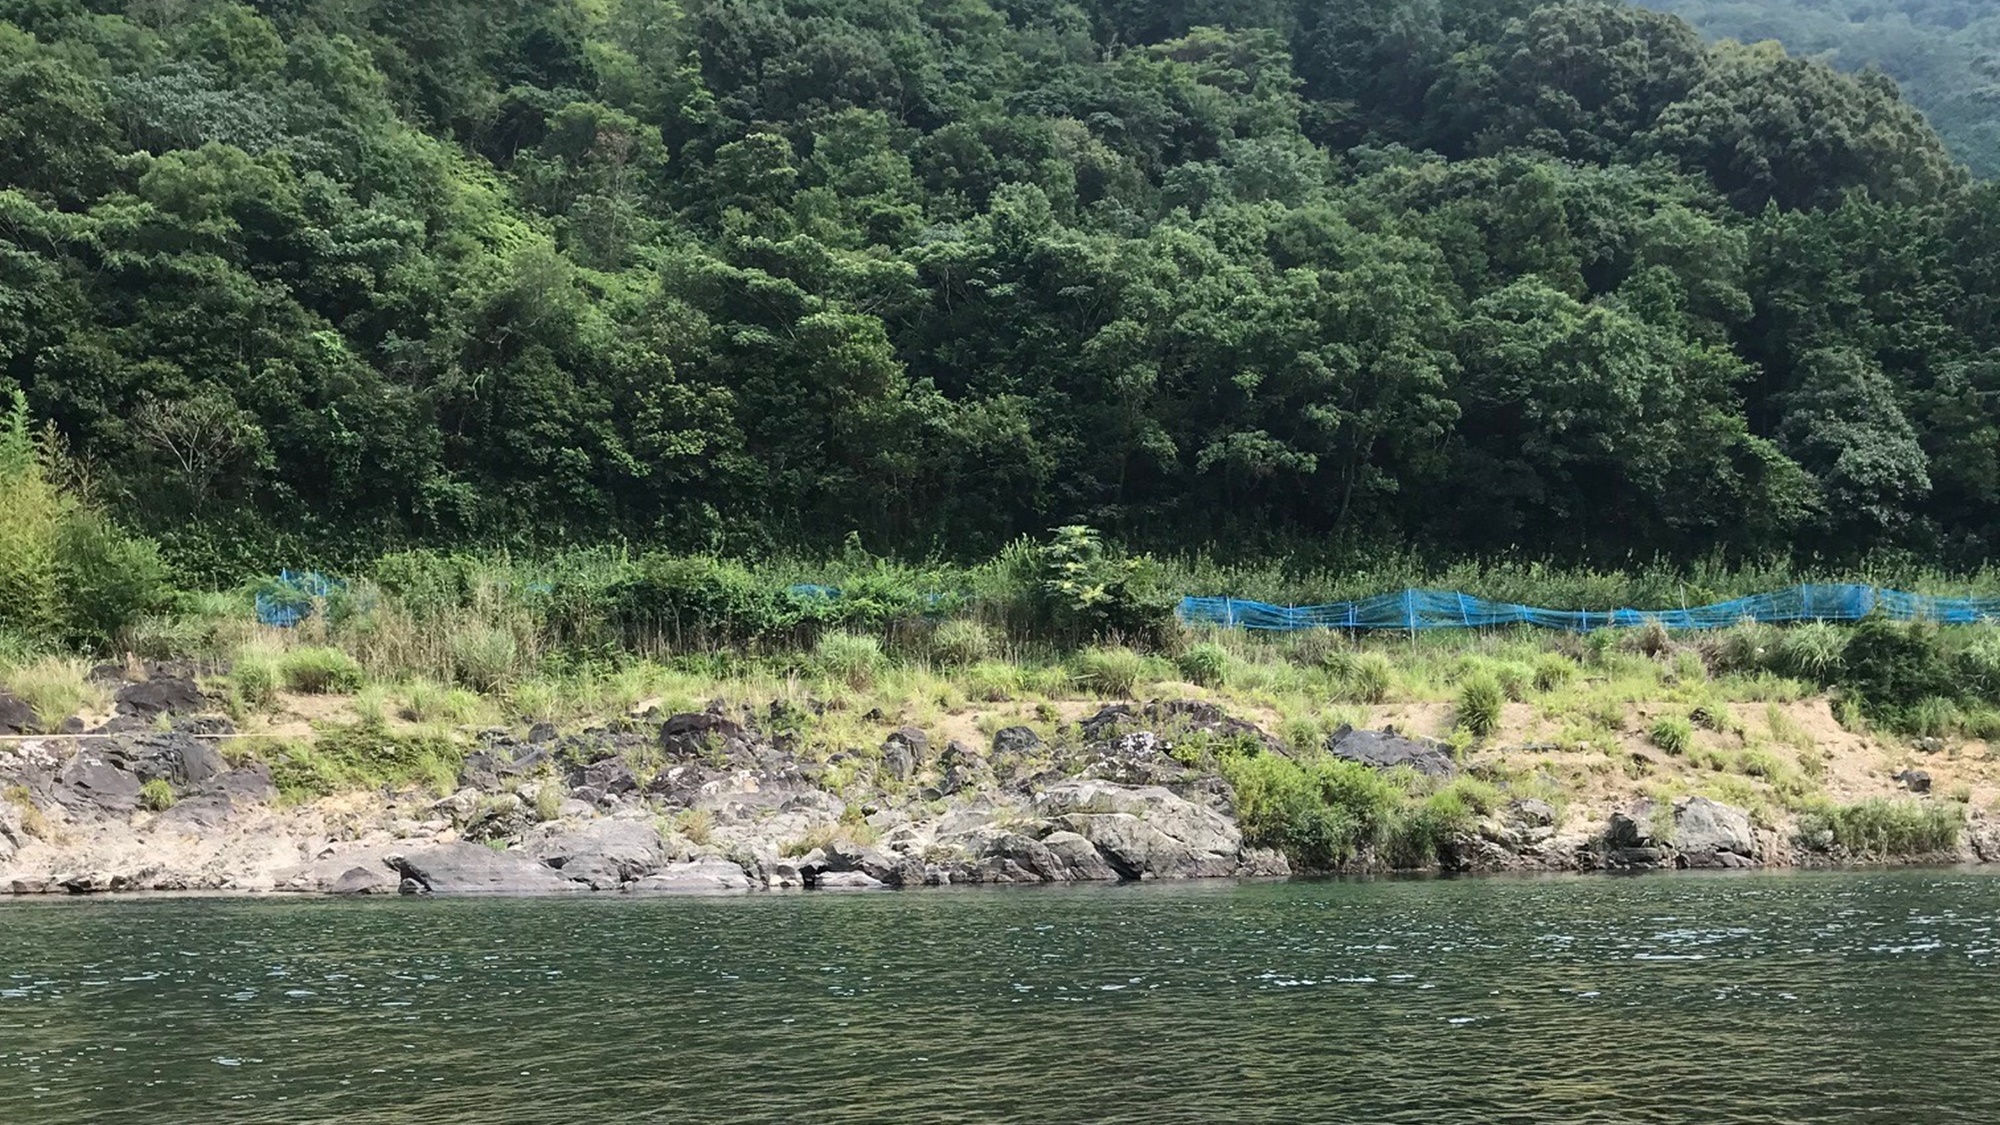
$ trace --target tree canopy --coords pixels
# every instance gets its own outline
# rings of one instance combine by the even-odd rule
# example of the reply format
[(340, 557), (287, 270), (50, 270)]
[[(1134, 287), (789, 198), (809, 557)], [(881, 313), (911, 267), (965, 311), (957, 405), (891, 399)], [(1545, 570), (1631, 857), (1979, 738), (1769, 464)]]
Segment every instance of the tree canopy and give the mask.
[(1566, 557), (1910, 551), (1964, 562), (2000, 544), (2000, 191), (1971, 177), (1886, 77), (1848, 75), (1770, 44), (1707, 44), (1680, 19), (1603, 0), (108, 0), (0, 0), (0, 387), (57, 427), (101, 498), (187, 563), (213, 569), (417, 543), (553, 544), (620, 536), (680, 549), (827, 548), (855, 532), (876, 550), (971, 555), (1059, 523), (1088, 522), (1134, 545), (1249, 551), (1313, 542)]

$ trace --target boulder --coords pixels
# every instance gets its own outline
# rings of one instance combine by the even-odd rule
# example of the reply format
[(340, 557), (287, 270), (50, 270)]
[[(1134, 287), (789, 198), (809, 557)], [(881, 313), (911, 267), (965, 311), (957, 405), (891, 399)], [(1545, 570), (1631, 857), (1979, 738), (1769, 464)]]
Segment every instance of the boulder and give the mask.
[(1033, 812), (1059, 830), (1069, 831), (1091, 843), (1105, 862), (1125, 879), (1215, 877), (1270, 872), (1283, 866), (1267, 853), (1246, 854), (1237, 826), (1221, 813), (1157, 786), (1133, 787), (1086, 779), (1061, 782), (1036, 795), (1031, 804)]
[(1744, 810), (1702, 797), (1688, 797), (1674, 803), (1674, 846), (1677, 864), (1682, 867), (1737, 867), (1757, 865), (1758, 851), (1755, 832), (1748, 815)]
[(1932, 786), (1932, 778), (1928, 771), (1907, 769), (1894, 775), (1892, 779), (1903, 785), (1912, 793), (1923, 794), (1931, 792)]
[(885, 743), (882, 749), (882, 772), (889, 778), (899, 783), (907, 783), (917, 770), (916, 760), (909, 747), (899, 742), (891, 741)]
[(818, 890), (873, 890), (886, 889), (887, 884), (863, 872), (857, 871), (823, 872), (816, 880), (809, 882), (808, 886)]
[(956, 877), (952, 881), (1019, 882), (1076, 882), (1117, 881), (1121, 873), (1105, 860), (1091, 841), (1077, 833), (1065, 830), (1055, 830), (1040, 838), (1013, 831), (997, 831), (974, 841), (975, 859), (981, 870)]
[(632, 893), (731, 893), (748, 891), (751, 887), (750, 877), (741, 866), (729, 860), (714, 856), (705, 856), (682, 862), (669, 864), (659, 870), (626, 885), (626, 890)]
[(563, 877), (600, 890), (613, 889), (658, 871), (666, 859), (665, 845), (657, 827), (649, 821), (630, 819), (605, 819), (553, 837), (538, 846), (537, 854), (542, 863), (560, 872)]
[(1025, 726), (1012, 726), (997, 731), (992, 738), (991, 751), (993, 756), (1022, 757), (1031, 756), (1043, 750), (1046, 744), (1036, 732)]
[(205, 791), (226, 795), (236, 808), (266, 803), (276, 799), (278, 792), (266, 763), (253, 761), (233, 769), (213, 779)]
[(1379, 769), (1407, 767), (1427, 776), (1444, 777), (1456, 773), (1456, 766), (1445, 743), (1431, 739), (1404, 736), (1391, 727), (1380, 730), (1355, 729), (1344, 723), (1328, 740), (1327, 749), (1334, 756)]
[(557, 729), (553, 723), (544, 721), (534, 723), (529, 730), (527, 737), (528, 744), (539, 745), (554, 742), (558, 734)]
[(349, 868), (338, 876), (327, 889), (327, 893), (338, 895), (396, 894), (400, 890), (402, 880), (386, 867), (378, 866), (357, 865)]
[(136, 775), (142, 781), (163, 780), (178, 790), (199, 787), (228, 771), (228, 762), (206, 741), (180, 732), (137, 734), (118, 738), (100, 750), (105, 759)]
[(21, 735), (35, 733), (39, 728), (35, 713), (27, 704), (4, 690), (0, 688), (0, 735)]
[(114, 699), (117, 713), (122, 716), (133, 716), (149, 720), (161, 714), (172, 715), (193, 714), (207, 709), (209, 702), (192, 679), (178, 676), (159, 676), (141, 682), (128, 684), (117, 690)]
[(65, 804), (78, 804), (114, 814), (130, 813), (136, 808), (140, 797), (141, 782), (137, 777), (92, 750), (85, 750), (70, 761), (57, 777), (57, 794)]
[[(1674, 861), (1671, 841), (1659, 835), (1663, 811), (1657, 802), (1647, 799), (1611, 814), (1603, 837), (1605, 865), (1615, 869), (1643, 870), (1671, 866)], [(1664, 826), (1671, 830), (1671, 819)]]
[(713, 711), (696, 713), (680, 713), (669, 717), (662, 726), (659, 737), (660, 748), (671, 758), (678, 760), (702, 760), (718, 766), (745, 756), (759, 741), (745, 726)]
[(209, 832), (225, 826), (234, 811), (231, 799), (225, 794), (211, 792), (184, 798), (156, 816), (150, 824), (152, 832)]
[(1174, 738), (1190, 734), (1201, 734), (1217, 741), (1251, 743), (1264, 752), (1284, 755), (1288, 752), (1282, 743), (1254, 724), (1230, 715), (1216, 704), (1201, 700), (1169, 700), (1149, 702), (1136, 708), (1129, 704), (1111, 704), (1078, 725), (1085, 740), (1101, 741), (1115, 736), (1121, 730), (1141, 727), (1166, 734), (1166, 745), (1170, 747)]
[(984, 758), (963, 742), (951, 740), (940, 758), (941, 776), (938, 788), (942, 796), (969, 791), (975, 792), (993, 787), (995, 780), (993, 770)]
[(523, 852), (498, 850), (480, 844), (453, 843), (424, 848), (388, 857), (390, 868), (424, 893), (447, 895), (464, 894), (539, 894), (578, 890), (582, 885), (539, 863)]
[(586, 788), (607, 798), (620, 798), (636, 794), (640, 788), (638, 780), (623, 758), (614, 756), (599, 760), (584, 767), (579, 778), (579, 789)]

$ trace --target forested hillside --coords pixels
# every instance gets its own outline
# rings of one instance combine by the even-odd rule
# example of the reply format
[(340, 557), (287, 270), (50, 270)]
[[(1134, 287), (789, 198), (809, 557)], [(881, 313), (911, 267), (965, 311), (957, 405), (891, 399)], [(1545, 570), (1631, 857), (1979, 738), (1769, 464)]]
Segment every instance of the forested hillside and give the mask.
[(1681, 15), (1710, 37), (1749, 42), (1777, 39), (1793, 54), (1827, 57), (1842, 70), (1857, 71), (1875, 67), (1895, 78), (1910, 101), (1921, 108), (1957, 156), (1981, 176), (2000, 174), (2000, 5), (1990, 0), (1645, 0), (1648, 7)]
[(1885, 78), (1851, 78), (1767, 46), (1709, 46), (1680, 19), (1614, 3), (1485, 0), (0, 0), (0, 395), (18, 386), (88, 487), (194, 567), (223, 571), (419, 542), (545, 544), (624, 536), (679, 549), (821, 549), (856, 531), (873, 550), (969, 555), (1059, 522), (1086, 521), (1136, 545), (1251, 551), (1289, 544), (1408, 544), (1447, 556), (1828, 555), (1901, 547), (1947, 563), (1984, 557), (2000, 534), (2000, 194), (1971, 180)]

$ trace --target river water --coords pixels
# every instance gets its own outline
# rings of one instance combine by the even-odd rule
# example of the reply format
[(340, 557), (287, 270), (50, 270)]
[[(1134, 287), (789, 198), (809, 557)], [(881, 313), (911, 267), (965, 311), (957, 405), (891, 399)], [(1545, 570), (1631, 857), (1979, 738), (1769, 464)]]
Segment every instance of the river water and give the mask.
[(663, 899), (353, 900), (151, 899), (0, 903), (0, 1122), (19, 1125), (83, 1123), (1056, 1122), (1874, 1122), (1902, 1124), (2000, 1121), (2000, 877), (1976, 872), (1927, 872), (1230, 884)]

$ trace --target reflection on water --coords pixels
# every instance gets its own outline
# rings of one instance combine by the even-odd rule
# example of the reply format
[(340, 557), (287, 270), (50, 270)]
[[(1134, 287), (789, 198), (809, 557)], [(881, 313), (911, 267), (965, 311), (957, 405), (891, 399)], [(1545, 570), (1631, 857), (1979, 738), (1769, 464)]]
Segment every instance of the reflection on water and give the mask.
[(687, 899), (289, 901), (171, 899), (0, 903), (0, 1122), (726, 1122), (1851, 1122), (1912, 1123), (2000, 1121), (2000, 879), (1974, 871), (1693, 878), (1342, 882)]

